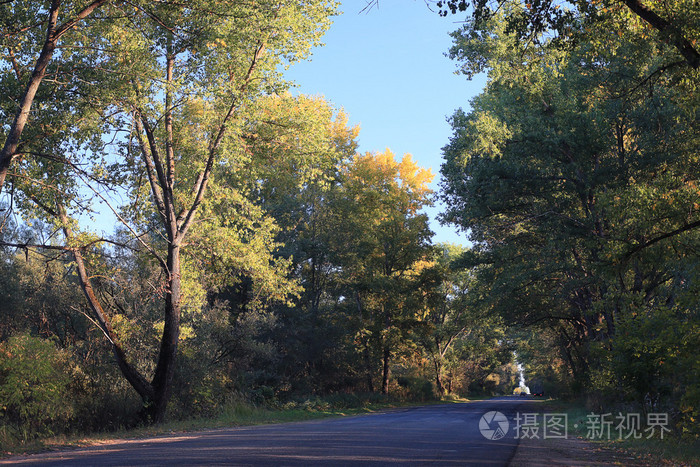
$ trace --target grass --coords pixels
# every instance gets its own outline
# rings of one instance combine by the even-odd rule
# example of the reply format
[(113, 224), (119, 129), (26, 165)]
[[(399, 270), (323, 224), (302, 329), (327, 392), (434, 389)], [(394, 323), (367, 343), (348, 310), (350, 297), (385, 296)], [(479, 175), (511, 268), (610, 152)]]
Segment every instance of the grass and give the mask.
[(568, 428), (567, 435), (587, 439), (606, 448), (631, 455), (650, 465), (700, 466), (700, 440), (682, 440), (672, 434), (666, 433), (663, 440), (658, 438), (648, 439), (643, 429), (639, 432), (643, 436), (639, 439), (624, 439), (626, 431), (622, 433), (623, 439), (619, 439), (618, 433), (615, 429), (616, 424), (614, 415), (610, 418), (613, 422), (610, 431), (610, 440), (605, 434), (604, 439), (590, 440), (589, 421), (588, 415), (592, 413), (582, 402), (575, 401), (571, 402), (556, 400), (548, 400), (543, 408), (550, 413), (567, 413)]

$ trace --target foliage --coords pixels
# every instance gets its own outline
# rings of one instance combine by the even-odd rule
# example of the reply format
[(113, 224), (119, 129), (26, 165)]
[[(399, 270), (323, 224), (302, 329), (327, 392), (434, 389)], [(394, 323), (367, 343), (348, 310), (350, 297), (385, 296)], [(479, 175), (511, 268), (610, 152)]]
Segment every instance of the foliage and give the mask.
[[(457, 111), (452, 120), (455, 133), (445, 151), (443, 198), (449, 207), (443, 218), (469, 231), (476, 248), (465, 259), (465, 264), (479, 265), (477, 279), (491, 289), (488, 300), (509, 325), (534, 327), (545, 332), (554, 358), (567, 362), (574, 390), (603, 391), (607, 402), (644, 404), (644, 399), (661, 400), (679, 422), (681, 409), (693, 412), (695, 405), (680, 402), (696, 392), (697, 380), (676, 377), (672, 365), (682, 362), (686, 372), (695, 365), (686, 350), (670, 342), (672, 334), (678, 343), (694, 339), (697, 323), (697, 300), (687, 295), (695, 278), (698, 235), (697, 184), (698, 127), (697, 72), (674, 64), (676, 51), (644, 37), (647, 31), (635, 16), (615, 10), (603, 21), (573, 23), (582, 39), (565, 50), (543, 35), (540, 41), (521, 42), (500, 15), (493, 15), (480, 24), (482, 35), (467, 27), (456, 33), (452, 56), (463, 61), (466, 74), (488, 69), (489, 81), (485, 91), (473, 101), (471, 112)], [(566, 374), (553, 367), (549, 376), (560, 382), (566, 381)], [(524, 7), (508, 4), (502, 16), (515, 15)], [(660, 322), (673, 323), (666, 333), (657, 331)], [(624, 24), (617, 36), (606, 33)], [(681, 429), (690, 427), (686, 418)]]
[[(241, 270), (253, 278), (257, 298), (283, 300), (296, 289), (286, 278), (287, 260), (274, 257), (276, 225), (250, 202), (241, 184), (220, 173), (224, 167), (235, 172), (250, 160), (244, 137), (246, 115), (260, 97), (286, 88), (279, 69), (306, 57), (328, 26), (336, 5), (332, 1), (292, 2), (281, 5), (263, 1), (249, 3), (200, 1), (184, 4), (171, 3), (123, 5), (115, 2), (94, 2), (106, 10), (100, 21), (88, 21), (64, 41), (70, 53), (56, 54), (56, 70), (87, 69), (76, 78), (76, 89), (67, 90), (86, 97), (73, 104), (60, 83), (47, 101), (66, 116), (65, 127), (53, 121), (49, 127), (72, 130), (24, 142), (19, 146), (28, 154), (41, 154), (41, 158), (27, 158), (10, 177), (24, 216), (42, 218), (64, 234), (66, 247), (75, 260), (76, 274), (90, 307), (90, 313), (112, 345), (119, 369), (143, 400), (147, 418), (162, 420), (171, 391), (183, 314), (194, 314), (204, 306), (206, 293), (197, 263), (207, 254), (202, 245), (212, 245), (224, 266)], [(147, 307), (141, 316), (126, 318), (137, 306), (124, 306), (130, 292), (116, 292), (112, 285), (127, 282), (119, 269), (109, 271), (110, 262), (99, 259), (101, 239), (82, 227), (77, 219), (89, 211), (89, 201), (83, 199), (86, 190), (106, 204), (116, 192), (129, 200), (121, 206), (109, 206), (125, 226), (119, 248), (140, 248), (141, 259), (161, 269), (155, 287), (163, 314), (156, 320)], [(19, 52), (10, 45), (7, 59), (14, 67), (3, 68), (3, 79), (22, 78), (18, 65), (33, 54), (22, 49), (21, 61), (13, 62)], [(93, 280), (92, 268), (100, 269), (110, 292), (101, 297), (100, 280)], [(13, 5), (3, 7), (20, 22), (27, 19)], [(143, 353), (151, 353), (151, 365), (141, 366)], [(49, 20), (47, 44), (53, 40)], [(138, 343), (133, 357), (129, 344)], [(57, 4), (52, 4), (51, 13), (57, 13)], [(143, 351), (143, 346), (160, 350)], [(182, 328), (183, 340), (189, 330)], [(198, 250), (199, 257), (187, 253)], [(6, 109), (14, 106), (9, 98)]]
[[(258, 415), (262, 407), (288, 407), (305, 413), (388, 401), (390, 397), (424, 401), (445, 393), (510, 393), (516, 377), (512, 350), (528, 351), (506, 326), (521, 321), (503, 311), (522, 305), (530, 306), (522, 322), (547, 318), (555, 299), (580, 294), (579, 280), (606, 254), (656, 250), (665, 234), (679, 229), (694, 186), (676, 183), (675, 176), (694, 162), (668, 158), (669, 173), (647, 185), (643, 203), (624, 190), (622, 175), (610, 176), (620, 184), (595, 196), (596, 205), (625, 204), (652, 216), (659, 207), (673, 213), (643, 233), (646, 224), (626, 221), (617, 211), (606, 212), (605, 220), (624, 225), (626, 234), (601, 244), (582, 232), (537, 242), (560, 223), (531, 224), (514, 233), (481, 219), (504, 203), (546, 206), (548, 184), (520, 177), (541, 170), (554, 172), (559, 161), (538, 158), (535, 149), (556, 147), (537, 138), (513, 153), (510, 140), (529, 135), (528, 124), (552, 135), (564, 127), (589, 136), (591, 147), (599, 147), (609, 128), (595, 118), (624, 115), (639, 128), (622, 133), (625, 146), (663, 138), (653, 151), (677, 154), (694, 145), (671, 125), (680, 121), (675, 106), (654, 110), (655, 125), (642, 126), (645, 100), (597, 111), (568, 88), (584, 89), (593, 100), (609, 97), (598, 89), (599, 65), (592, 51), (581, 51), (582, 66), (569, 65), (564, 51), (532, 49), (517, 41), (501, 41), (502, 23), (492, 22), (499, 34), (469, 37), (456, 54), (495, 70), (490, 92), (476, 102), (474, 115), (455, 115), (454, 159), (446, 165), (447, 193), (453, 221), (464, 214), (478, 244), (473, 250), (433, 244), (424, 208), (432, 205), (431, 173), (419, 167), (409, 155), (398, 158), (391, 152), (356, 154), (358, 129), (348, 125), (348, 116), (321, 98), (289, 95), (283, 68), (308, 56), (328, 26), (337, 6), (332, 0), (273, 2), (268, 1), (116, 2), (103, 0), (88, 12), (82, 2), (4, 2), (0, 22), (0, 134), (18, 133), (5, 183), (0, 270), (0, 350), (22, 346), (19, 359), (5, 358), (2, 385), (12, 403), (4, 414), (10, 425), (31, 430), (100, 431), (171, 419), (222, 415), (224, 420)], [(573, 246), (584, 251), (583, 267), (568, 257), (568, 280), (547, 300), (541, 283), (529, 284), (529, 270), (556, 275), (541, 261)], [(487, 200), (495, 206), (461, 204), (463, 193), (487, 195), (490, 182), (507, 171), (493, 162), (504, 162), (519, 175), (500, 181), (507, 188)], [(559, 211), (584, 224), (595, 220), (577, 205), (582, 189), (575, 188), (555, 199)], [(639, 294), (613, 295), (599, 287), (618, 270), (603, 267), (590, 284), (608, 303), (632, 307)], [(21, 129), (14, 122), (27, 81), (38, 85), (30, 116)], [(684, 303), (692, 303), (692, 292), (680, 293), (666, 281), (669, 313), (682, 321)], [(108, 209), (119, 223), (112, 234), (96, 233), (90, 216)], [(595, 329), (595, 325), (555, 325), (543, 339), (553, 346), (568, 332)], [(46, 17), (80, 18), (53, 42)], [(693, 416), (697, 396), (683, 380), (673, 391)], [(559, 87), (537, 70), (544, 63), (570, 81)], [(576, 340), (574, 362), (588, 362), (597, 352)], [(533, 243), (523, 250), (494, 248), (520, 235)], [(476, 171), (465, 192), (455, 184), (465, 166)], [(555, 124), (539, 111), (543, 96), (553, 100)], [(566, 113), (580, 105), (585, 128), (575, 127)], [(35, 376), (26, 374), (31, 351), (43, 362)], [(647, 261), (639, 264), (643, 285), (655, 280)], [(20, 404), (20, 382), (40, 377)], [(48, 75), (28, 78), (43, 55)], [(670, 186), (674, 195), (654, 206), (652, 198)], [(684, 285), (693, 274), (690, 267), (673, 278)], [(678, 359), (672, 368), (693, 367), (694, 362)], [(526, 284), (524, 298), (508, 287)], [(61, 402), (49, 410), (40, 409), (59, 395)], [(622, 268), (623, 281), (630, 282), (634, 270)], [(465, 160), (455, 154), (466, 147), (473, 153)], [(595, 190), (607, 180), (582, 184)], [(642, 167), (629, 168), (640, 181)], [(525, 255), (507, 264), (513, 252)], [(677, 108), (693, 109), (680, 99)], [(579, 170), (573, 162), (566, 176)]]
[(545, 36), (554, 45), (562, 49), (574, 48), (581, 43), (596, 44), (602, 36), (598, 37), (589, 34), (589, 29), (603, 29), (612, 21), (622, 17), (635, 23), (644, 31), (642, 40), (675, 49), (672, 54), (683, 58), (675, 63), (697, 70), (700, 66), (700, 53), (696, 47), (700, 31), (697, 26), (697, 5), (690, 1), (682, 0), (667, 3), (626, 0), (620, 2), (605, 0), (581, 0), (565, 3), (537, 0), (525, 2), (520, 9), (509, 8), (516, 3), (511, 0), (438, 0), (436, 3), (442, 16), (464, 12), (471, 6), (470, 19), (472, 35), (488, 35), (488, 27), (484, 27), (494, 16), (503, 15), (506, 31), (518, 42), (541, 42)]
[[(498, 340), (504, 339), (503, 329), (498, 320), (493, 320), (484, 296), (486, 292), (476, 280), (476, 270), (460, 267), (459, 262), (468, 249), (456, 245), (442, 244), (437, 246), (433, 265), (422, 272), (421, 288), (424, 294), (424, 306), (421, 326), (417, 331), (422, 346), (432, 362), (434, 368), (436, 389), (441, 396), (447, 392), (470, 393), (470, 388), (479, 393), (483, 393), (485, 379), (510, 359), (507, 352), (503, 353)], [(486, 355), (500, 355), (493, 360)]]
[(522, 330), (513, 333), (517, 361), (522, 366), (525, 383), (532, 392), (541, 391), (549, 396), (564, 399), (574, 396), (581, 388), (577, 387), (567, 360), (565, 344), (562, 343), (562, 337), (553, 327), (545, 328), (540, 327)]
[(384, 153), (358, 155), (341, 172), (342, 182), (339, 201), (342, 235), (346, 246), (340, 261), (344, 266), (342, 279), (349, 299), (354, 301), (363, 321), (355, 339), (365, 355), (368, 389), (372, 390), (373, 356), (382, 362), (382, 393), (387, 394), (389, 389), (390, 362), (408, 342), (406, 338), (417, 319), (420, 307), (419, 298), (416, 293), (421, 271), (429, 262), (431, 232), (428, 227), (427, 216), (419, 211), (431, 203), (431, 192), (426, 184), (433, 178), (429, 171), (419, 168), (407, 154), (398, 162), (389, 150)]
[(71, 395), (71, 369), (68, 354), (57, 349), (52, 342), (25, 334), (18, 334), (0, 343), (0, 399), (2, 403), (2, 419), (4, 423), (14, 425), (20, 431), (22, 440), (50, 432), (50, 427), (66, 423), (73, 414), (73, 401)]

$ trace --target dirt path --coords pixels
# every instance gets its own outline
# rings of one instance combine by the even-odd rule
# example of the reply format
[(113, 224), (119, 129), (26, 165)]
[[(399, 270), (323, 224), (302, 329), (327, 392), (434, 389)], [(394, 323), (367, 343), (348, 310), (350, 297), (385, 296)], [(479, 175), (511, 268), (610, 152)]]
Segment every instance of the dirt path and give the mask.
[(515, 467), (529, 467), (542, 466), (553, 467), (568, 466), (572, 467), (595, 466), (643, 466), (652, 465), (641, 461), (625, 453), (620, 453), (583, 439), (570, 437), (565, 439), (521, 439), (515, 455), (509, 465)]

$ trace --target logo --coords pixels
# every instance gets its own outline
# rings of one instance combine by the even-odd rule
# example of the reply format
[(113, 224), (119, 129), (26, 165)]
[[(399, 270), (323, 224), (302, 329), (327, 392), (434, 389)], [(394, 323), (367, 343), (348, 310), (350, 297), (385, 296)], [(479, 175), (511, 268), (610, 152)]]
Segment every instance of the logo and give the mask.
[(484, 414), (481, 418), (479, 424), (479, 429), (481, 433), (486, 439), (493, 440), (499, 440), (506, 436), (509, 429), (509, 423), (506, 417), (502, 413), (495, 411), (491, 411)]

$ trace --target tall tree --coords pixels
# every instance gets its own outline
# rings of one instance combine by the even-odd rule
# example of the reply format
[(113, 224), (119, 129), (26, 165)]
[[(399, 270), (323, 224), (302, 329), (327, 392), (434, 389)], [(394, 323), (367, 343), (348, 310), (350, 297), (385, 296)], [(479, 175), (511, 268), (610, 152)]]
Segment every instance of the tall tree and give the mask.
[[(646, 31), (633, 16), (611, 16), (608, 23), (580, 24), (583, 41), (569, 51), (550, 46), (550, 41), (524, 43), (509, 31), (508, 22), (495, 16), (482, 25), (489, 34), (476, 34), (468, 27), (457, 33), (453, 56), (465, 61), (464, 72), (489, 69), (489, 82), (484, 93), (474, 100), (472, 112), (459, 111), (453, 116), (454, 136), (446, 149), (444, 198), (449, 206), (445, 218), (470, 231), (485, 266), (479, 278), (492, 286), (494, 304), (511, 323), (542, 325), (552, 330), (570, 367), (580, 383), (590, 384), (590, 363), (616, 351), (617, 326), (631, 316), (660, 314), (684, 292), (678, 282), (694, 276), (694, 249), (697, 242), (698, 213), (694, 199), (697, 173), (697, 92), (696, 71), (665, 68), (677, 51), (645, 39)], [(673, 311), (678, 322), (692, 322), (697, 304), (685, 304)], [(613, 25), (624, 25), (619, 35), (604, 35)], [(682, 333), (691, 332), (693, 326), (681, 325)], [(521, 6), (503, 15), (518, 14)]]
[(434, 265), (423, 271), (422, 287), (424, 291), (424, 310), (421, 319), (423, 327), (419, 329), (420, 341), (432, 361), (435, 373), (435, 385), (439, 395), (444, 395), (448, 389), (445, 384), (445, 364), (449, 354), (459, 339), (468, 337), (474, 329), (480, 325), (476, 309), (468, 299), (472, 285), (472, 272), (467, 269), (455, 267), (455, 263), (465, 251), (461, 247), (449, 244), (441, 244), (436, 247), (436, 259)]
[[(333, 307), (337, 298), (335, 287), (336, 265), (333, 258), (340, 245), (334, 237), (337, 221), (330, 202), (331, 191), (338, 189), (338, 173), (342, 164), (354, 156), (358, 127), (348, 127), (347, 116), (321, 98), (284, 94), (262, 98), (253, 106), (244, 126), (244, 137), (250, 156), (249, 164), (228, 170), (225, 175), (230, 185), (243, 187), (251, 201), (250, 209), (262, 209), (279, 227), (273, 234), (278, 245), (274, 255), (289, 262), (288, 276), (298, 282), (300, 289), (290, 300), (264, 304), (266, 310), (274, 315), (277, 325), (268, 335), (278, 346), (279, 363), (265, 367), (265, 373), (292, 392), (326, 391), (347, 379), (340, 369), (345, 367), (348, 358), (333, 357), (329, 354), (347, 354), (350, 350), (339, 342), (348, 326)], [(231, 303), (251, 305), (260, 292), (247, 287), (225, 287), (220, 297), (230, 297)], [(228, 245), (207, 245), (207, 260), (215, 255), (218, 264), (224, 266), (222, 250), (235, 251), (235, 246), (227, 238)], [(254, 279), (254, 275), (243, 265), (235, 269), (245, 281)], [(241, 307), (236, 307), (236, 313), (241, 313)]]
[(357, 337), (363, 349), (370, 388), (372, 377), (372, 347), (376, 345), (381, 363), (381, 392), (388, 394), (392, 359), (399, 348), (401, 340), (416, 320), (419, 304), (415, 294), (420, 272), (428, 263), (432, 233), (429, 228), (426, 215), (420, 210), (431, 203), (431, 191), (427, 185), (432, 178), (431, 172), (419, 168), (407, 154), (398, 162), (388, 149), (385, 153), (358, 155), (342, 172), (342, 190), (337, 193), (341, 199), (344, 222), (343, 233), (348, 248), (343, 261), (343, 269), (349, 289), (349, 295), (356, 302), (358, 310), (366, 324)]
[[(153, 376), (149, 379), (131, 361), (112, 324), (113, 317), (95, 290), (85, 255), (86, 241), (72, 217), (79, 206), (79, 197), (67, 198), (56, 191), (26, 197), (57, 222), (67, 239), (67, 248), (74, 257), (79, 280), (97, 322), (109, 340), (122, 373), (144, 401), (150, 420), (158, 422), (164, 418), (175, 370), (186, 277), (193, 274), (183, 268), (183, 255), (190, 232), (197, 232), (190, 240), (207, 238), (218, 242), (225, 231), (241, 244), (248, 243), (251, 256), (262, 255), (248, 265), (268, 292), (283, 296), (290, 287), (278, 287), (285, 282), (283, 265), (269, 260), (274, 245), (270, 234), (276, 227), (263, 213), (246, 211), (245, 191), (227, 184), (220, 169), (235, 170), (245, 166), (250, 156), (246, 148), (244, 126), (246, 109), (262, 95), (284, 89), (279, 67), (305, 57), (329, 25), (328, 17), (334, 12), (334, 3), (326, 1), (279, 3), (263, 1), (251, 2), (201, 0), (187, 5), (166, 2), (139, 7), (112, 21), (109, 35), (94, 40), (107, 42), (104, 49), (113, 72), (127, 85), (105, 94), (97, 104), (111, 113), (109, 123), (124, 162), (114, 163), (109, 170), (100, 165), (90, 174), (76, 163), (71, 166), (76, 171), (64, 171), (64, 188), (75, 184), (76, 180), (88, 181), (101, 180), (107, 171), (131, 183), (129, 204), (113, 211), (134, 235), (134, 243), (150, 254), (162, 271), (163, 328)], [(224, 216), (195, 221), (202, 209), (209, 213), (229, 209)], [(102, 188), (93, 186), (94, 197), (109, 202)], [(262, 240), (253, 241), (259, 232)]]

